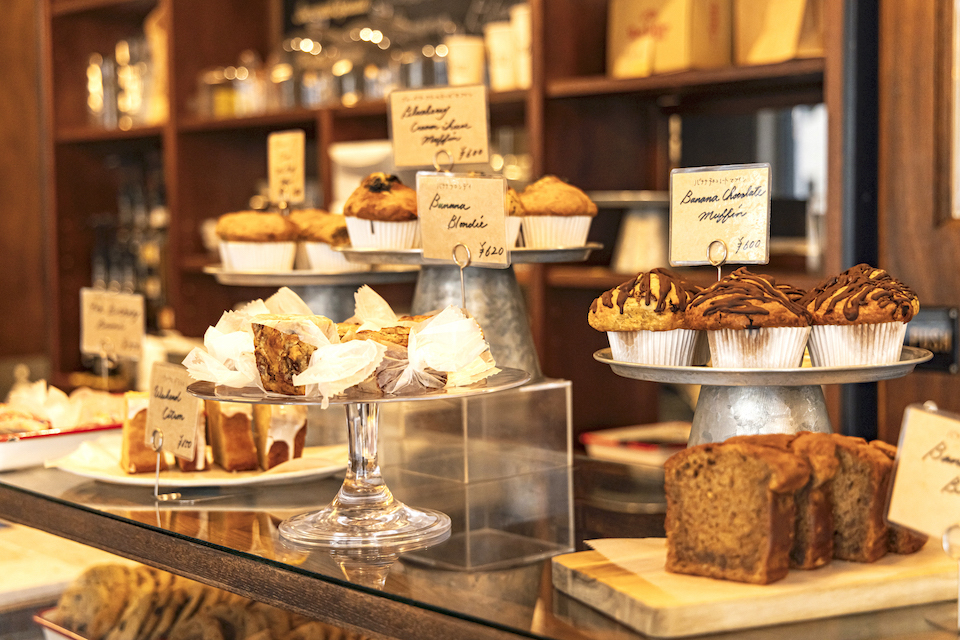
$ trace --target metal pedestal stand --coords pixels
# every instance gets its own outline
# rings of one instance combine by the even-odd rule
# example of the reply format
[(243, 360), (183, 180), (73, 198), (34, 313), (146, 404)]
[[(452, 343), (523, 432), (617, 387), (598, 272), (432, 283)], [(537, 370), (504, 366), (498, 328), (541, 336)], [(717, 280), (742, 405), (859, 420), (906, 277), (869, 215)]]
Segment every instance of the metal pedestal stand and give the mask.
[(805, 430), (828, 433), (832, 431), (820, 385), (868, 382), (899, 378), (912, 372), (916, 365), (932, 358), (932, 353), (923, 349), (904, 346), (898, 362), (890, 364), (841, 367), (812, 367), (788, 369), (726, 369), (698, 366), (659, 366), (628, 363), (613, 360), (610, 348), (594, 353), (595, 359), (610, 366), (615, 373), (628, 378), (665, 383), (702, 385), (693, 420), (689, 444), (695, 445), (707, 442), (718, 442), (735, 435), (749, 435), (763, 433), (794, 433)]

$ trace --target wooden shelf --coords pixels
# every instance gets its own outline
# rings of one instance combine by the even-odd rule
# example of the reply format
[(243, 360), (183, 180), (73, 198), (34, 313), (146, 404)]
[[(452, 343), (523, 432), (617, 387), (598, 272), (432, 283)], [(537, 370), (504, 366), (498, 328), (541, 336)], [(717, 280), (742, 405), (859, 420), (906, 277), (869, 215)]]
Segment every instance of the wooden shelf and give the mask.
[(724, 92), (807, 92), (812, 88), (822, 91), (825, 62), (823, 58), (812, 58), (768, 65), (689, 71), (638, 78), (627, 78), (623, 79), (598, 76), (564, 78), (548, 81), (546, 91), (548, 98), (559, 98), (591, 97), (620, 94), (658, 95), (671, 94), (706, 94), (719, 91)]
[(114, 13), (121, 12), (125, 13), (145, 15), (157, 4), (157, 0), (52, 0), (51, 5), (51, 16), (64, 16), (93, 11), (108, 10)]
[(164, 130), (164, 126), (152, 126), (148, 127), (137, 127), (129, 130), (113, 129), (105, 129), (93, 127), (65, 127), (58, 129), (55, 137), (56, 143), (92, 143), (123, 140), (139, 140), (160, 139)]
[(308, 109), (296, 109), (287, 111), (247, 116), (227, 118), (201, 118), (197, 117), (185, 118), (178, 123), (177, 128), (179, 132), (197, 132), (263, 128), (282, 126), (290, 126), (306, 124), (314, 125), (318, 112)]

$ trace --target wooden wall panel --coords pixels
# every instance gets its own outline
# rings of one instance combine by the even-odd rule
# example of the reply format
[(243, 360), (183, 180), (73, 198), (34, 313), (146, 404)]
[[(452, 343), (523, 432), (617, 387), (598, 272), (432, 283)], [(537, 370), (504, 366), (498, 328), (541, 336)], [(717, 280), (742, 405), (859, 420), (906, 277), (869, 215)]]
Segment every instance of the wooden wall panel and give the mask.
[(44, 278), (42, 244), (41, 161), (40, 149), (39, 52), (37, 43), (38, 7), (34, 0), (6, 0), (3, 4), (3, 16), (0, 20), (0, 101), (0, 188), (0, 301), (0, 356), (15, 356), (44, 352), (46, 343), (44, 328), (47, 319), (43, 309)]
[[(937, 70), (938, 40), (950, 23), (938, 19), (938, 3), (883, 0), (880, 13), (879, 144), (879, 252), (881, 265), (915, 289), (923, 306), (960, 306), (960, 223), (947, 219), (938, 206), (938, 194), (944, 186), (937, 176), (937, 152), (939, 141), (937, 104), (939, 81)], [(933, 400), (943, 409), (960, 412), (960, 377), (939, 373), (923, 372), (881, 384), (878, 433), (884, 440), (895, 441), (904, 409), (908, 403)]]

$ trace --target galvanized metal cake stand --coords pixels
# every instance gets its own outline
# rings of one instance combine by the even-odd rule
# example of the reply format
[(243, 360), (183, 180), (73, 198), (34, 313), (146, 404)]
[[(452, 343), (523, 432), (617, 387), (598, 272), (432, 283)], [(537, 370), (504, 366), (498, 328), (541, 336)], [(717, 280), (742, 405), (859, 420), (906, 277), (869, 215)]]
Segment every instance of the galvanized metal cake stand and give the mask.
[(932, 358), (932, 353), (925, 349), (903, 346), (899, 361), (892, 364), (837, 367), (809, 367), (786, 369), (728, 369), (702, 366), (664, 366), (633, 364), (614, 360), (609, 348), (596, 351), (594, 359), (610, 366), (614, 373), (624, 377), (652, 382), (701, 385), (689, 440), (690, 445), (722, 441), (731, 436), (767, 433), (795, 433), (803, 430), (828, 433), (832, 431), (821, 385), (871, 382), (900, 378), (912, 372), (917, 365)]
[[(507, 390), (525, 384), (531, 378), (526, 371), (501, 367), (501, 372), (472, 385), (444, 389), (428, 390), (414, 394), (382, 395), (352, 388), (331, 399), (329, 403), (345, 405), (348, 435), (348, 464), (343, 484), (333, 501), (321, 510), (297, 515), (282, 522), (278, 530), (284, 538), (304, 546), (334, 550), (388, 549), (393, 553), (402, 553), (444, 541), (450, 534), (451, 522), (447, 515), (438, 511), (411, 507), (394, 498), (382, 476), (378, 459), (378, 408), (380, 403), (422, 401), (455, 398), (465, 398)], [(287, 404), (320, 405), (320, 397), (286, 396), (263, 393), (259, 388), (238, 389), (218, 386), (208, 382), (197, 382), (188, 386), (188, 391), (199, 398), (212, 400), (264, 404)]]
[[(498, 364), (530, 372), (532, 381), (543, 378), (534, 344), (522, 292), (512, 266), (505, 269), (469, 267), (464, 268), (463, 291), (466, 307), (482, 328), (492, 354)], [(413, 314), (421, 314), (461, 303), (460, 268), (454, 265), (424, 264), (421, 249), (391, 250), (356, 248), (338, 248), (349, 261), (374, 265), (420, 265), (412, 306)], [(594, 251), (603, 248), (601, 243), (588, 243), (581, 247), (557, 248), (550, 249), (516, 248), (511, 249), (511, 264), (582, 262)]]

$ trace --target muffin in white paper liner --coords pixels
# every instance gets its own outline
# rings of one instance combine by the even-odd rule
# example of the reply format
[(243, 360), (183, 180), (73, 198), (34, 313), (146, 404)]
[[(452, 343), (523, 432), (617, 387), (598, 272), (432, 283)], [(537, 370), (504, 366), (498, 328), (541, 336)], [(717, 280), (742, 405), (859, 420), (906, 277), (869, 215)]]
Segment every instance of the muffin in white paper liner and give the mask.
[(345, 218), (352, 247), (359, 248), (391, 249), (400, 250), (417, 248), (419, 244), (419, 220), (399, 221), (384, 221), (363, 219), (352, 216)]
[(306, 263), (304, 268), (319, 272), (342, 272), (365, 271), (369, 269), (368, 265), (350, 262), (342, 252), (334, 250), (330, 245), (322, 242), (302, 242), (300, 246), (305, 255)]
[(810, 327), (780, 327), (745, 329), (724, 329), (707, 331), (713, 367), (720, 368), (755, 368), (774, 369), (795, 368), (800, 367), (810, 331)]
[(585, 215), (581, 216), (558, 216), (541, 215), (537, 216), (523, 216), (522, 224), (525, 246), (529, 248), (549, 248), (580, 247), (585, 246), (593, 217)]
[(825, 367), (891, 364), (899, 361), (907, 324), (902, 322), (895, 321), (882, 323), (843, 325), (813, 325), (809, 342), (811, 362), (814, 367)]
[(613, 357), (617, 361), (649, 365), (672, 366), (690, 366), (693, 361), (698, 332), (687, 329), (676, 329), (664, 331), (607, 331)]
[(506, 243), (508, 247), (515, 247), (519, 238), (520, 229), (523, 221), (523, 217), (517, 216), (508, 216), (505, 218), (506, 230)]
[(245, 242), (221, 241), (219, 247), (220, 256), (223, 269), (228, 271), (249, 272), (285, 272), (293, 269), (297, 246), (297, 242)]

